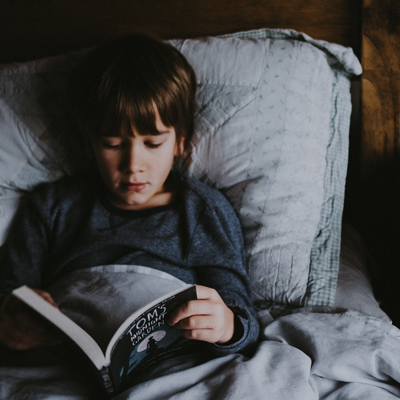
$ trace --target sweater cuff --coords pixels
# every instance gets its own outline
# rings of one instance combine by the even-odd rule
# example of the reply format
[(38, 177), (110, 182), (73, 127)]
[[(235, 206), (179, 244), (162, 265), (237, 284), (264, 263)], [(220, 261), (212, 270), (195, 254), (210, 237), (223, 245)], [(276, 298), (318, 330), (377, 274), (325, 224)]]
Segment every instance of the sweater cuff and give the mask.
[[(238, 305), (233, 305), (227, 304), (228, 307), (233, 311), (235, 319), (235, 332), (233, 338), (229, 342), (222, 344), (215, 343), (211, 344), (211, 349), (214, 354), (218, 356), (223, 356), (228, 355), (234, 353), (242, 353), (245, 351), (248, 344), (250, 325), (251, 316), (247, 309)], [(241, 334), (237, 335), (237, 330), (239, 330)]]

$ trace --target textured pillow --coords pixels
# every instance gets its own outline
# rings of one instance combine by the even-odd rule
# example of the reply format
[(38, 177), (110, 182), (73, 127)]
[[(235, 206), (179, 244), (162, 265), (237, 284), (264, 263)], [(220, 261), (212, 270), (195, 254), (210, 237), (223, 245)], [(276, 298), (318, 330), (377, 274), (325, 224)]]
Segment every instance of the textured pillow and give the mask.
[(293, 31), (261, 30), (236, 34), (240, 39), (229, 37), (179, 41), (173, 42), (185, 55), (196, 70), (199, 82), (198, 113), (193, 147), (186, 160), (183, 168), (224, 192), (237, 211), (243, 228), (248, 259), (248, 266), (258, 308), (268, 308), (276, 314), (286, 307), (322, 305), (330, 306), (334, 304), (339, 265), (341, 226), (348, 153), (348, 136), (351, 107), (349, 75), (361, 73), (361, 67), (351, 49), (315, 40)]
[(14, 215), (22, 195), (40, 182), (53, 181), (69, 172), (74, 164), (72, 157), (67, 157), (67, 151), (63, 143), (67, 134), (63, 117), (63, 92), (69, 73), (87, 51), (83, 51), (34, 61), (0, 66), (0, 219), (0, 245), (4, 242), (9, 226)]
[[(187, 153), (180, 167), (183, 172), (195, 175), (225, 193), (237, 212), (243, 228), (249, 269), (257, 306), (279, 312), (286, 307), (334, 304), (339, 262), (340, 234), (347, 164), (349, 119), (351, 108), (348, 74), (360, 72), (360, 65), (350, 50), (340, 46), (316, 41), (293, 31), (263, 30), (240, 33), (235, 37), (209, 38), (171, 41), (192, 63), (197, 74), (199, 86), (195, 133), (191, 152)], [(67, 74), (83, 53), (74, 54), (4, 67), (0, 70), (0, 133), (3, 140), (0, 147), (0, 191), (28, 190), (39, 182), (53, 180), (69, 171), (71, 164), (63, 144), (64, 130), (61, 96)], [(0, 209), (5, 205), (0, 198)]]

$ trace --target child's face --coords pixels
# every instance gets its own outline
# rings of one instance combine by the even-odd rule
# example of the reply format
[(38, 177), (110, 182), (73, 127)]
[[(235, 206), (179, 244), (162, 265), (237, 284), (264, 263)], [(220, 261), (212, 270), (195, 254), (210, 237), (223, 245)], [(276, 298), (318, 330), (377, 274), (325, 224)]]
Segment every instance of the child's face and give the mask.
[(176, 144), (175, 128), (164, 126), (157, 112), (156, 126), (160, 134), (139, 135), (133, 128), (133, 133), (127, 130), (123, 131), (121, 136), (113, 137), (100, 136), (92, 140), (95, 157), (100, 174), (106, 187), (109, 200), (117, 207), (124, 209), (139, 210), (167, 204), (172, 201), (172, 192), (166, 187), (165, 183), (174, 161), (174, 157), (182, 153), (184, 143)]

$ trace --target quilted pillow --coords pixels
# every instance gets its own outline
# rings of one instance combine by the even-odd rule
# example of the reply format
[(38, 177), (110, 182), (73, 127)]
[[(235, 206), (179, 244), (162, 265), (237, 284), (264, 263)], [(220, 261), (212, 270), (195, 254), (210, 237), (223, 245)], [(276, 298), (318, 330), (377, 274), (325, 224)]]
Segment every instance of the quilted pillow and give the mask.
[[(349, 119), (351, 110), (349, 74), (362, 72), (359, 63), (350, 49), (324, 42), (315, 41), (294, 31), (263, 30), (239, 33), (234, 36), (171, 41), (173, 45), (180, 49), (195, 69), (199, 83), (195, 133), (190, 151), (185, 154), (180, 169), (196, 176), (222, 191), (232, 203), (240, 219), (244, 233), (249, 272), (258, 308), (267, 308), (276, 314), (288, 307), (334, 304), (339, 261), (341, 221), (347, 165)], [(5, 140), (0, 147), (0, 191), (28, 190), (41, 181), (55, 179), (69, 170), (71, 163), (62, 145), (63, 125), (61, 94), (67, 73), (82, 53), (74, 54), (5, 67), (0, 72), (0, 131)]]
[(223, 191), (236, 209), (244, 232), (249, 272), (258, 308), (267, 308), (276, 314), (286, 307), (291, 307), (334, 304), (339, 265), (341, 226), (348, 153), (348, 136), (351, 107), (349, 75), (361, 73), (360, 64), (350, 49), (315, 40), (293, 31), (261, 30), (236, 34), (240, 38), (228, 37), (177, 41), (173, 42), (185, 55), (196, 70), (199, 83), (197, 127), (191, 150), (187, 155), (183, 169)]

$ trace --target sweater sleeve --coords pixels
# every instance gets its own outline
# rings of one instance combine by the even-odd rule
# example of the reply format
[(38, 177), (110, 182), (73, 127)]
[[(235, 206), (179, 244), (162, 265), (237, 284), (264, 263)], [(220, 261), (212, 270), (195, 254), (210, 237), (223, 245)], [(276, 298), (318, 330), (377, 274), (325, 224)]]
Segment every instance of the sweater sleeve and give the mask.
[(38, 288), (42, 287), (42, 271), (43, 265), (48, 249), (48, 237), (43, 210), (37, 207), (37, 200), (33, 195), (29, 195), (21, 206), (13, 222), (12, 227), (8, 236), (0, 251), (0, 301), (14, 289), (22, 285)]
[(250, 281), (246, 269), (246, 262), (242, 231), (239, 221), (233, 209), (226, 199), (222, 195), (216, 206), (204, 208), (198, 219), (198, 224), (192, 241), (193, 257), (198, 257), (197, 283), (216, 289), (225, 303), (235, 313), (235, 335), (238, 331), (243, 334), (235, 340), (225, 345), (214, 344), (210, 345), (210, 350), (216, 355), (221, 356), (233, 353), (241, 353), (249, 356), (254, 352), (259, 336), (259, 326), (257, 316), (252, 304), (252, 294)]

